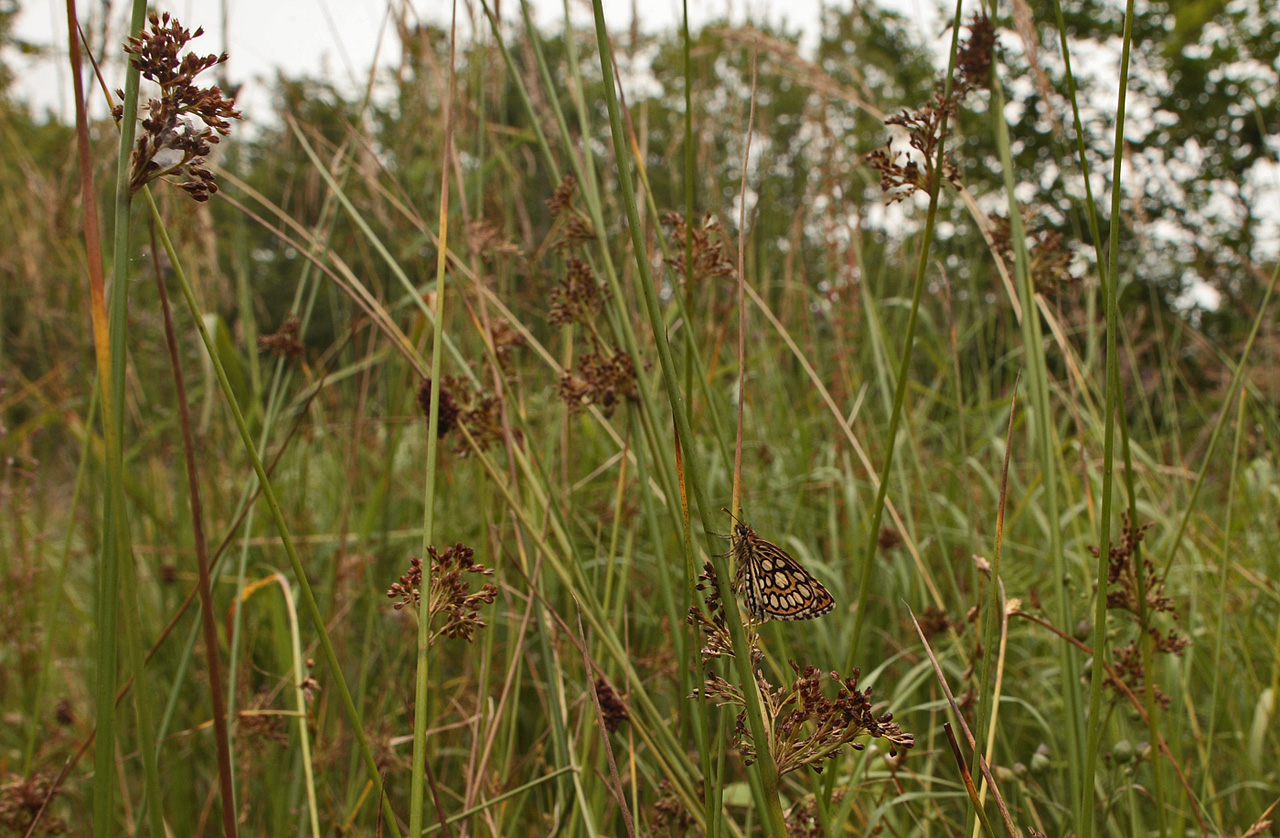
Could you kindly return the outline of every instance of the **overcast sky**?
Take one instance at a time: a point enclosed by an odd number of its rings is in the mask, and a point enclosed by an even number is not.
[[[368,0],[227,0],[228,33],[222,37],[221,4],[186,2],[162,2],[159,9],[170,11],[188,28],[203,27],[206,33],[192,45],[201,54],[228,49],[230,78],[246,84],[238,100],[249,119],[267,115],[269,83],[276,71],[325,77],[360,89],[379,49],[379,35],[383,35],[379,64],[386,67],[398,58],[399,45],[392,30],[386,30],[387,4]],[[19,0],[22,7],[16,26],[17,37],[48,50],[40,57],[21,56],[11,51],[5,57],[17,76],[15,93],[39,114],[49,110],[68,123],[72,118],[66,51],[65,4],[60,0]],[[734,22],[764,21],[803,33],[814,43],[822,0],[690,0],[690,15],[694,28],[729,15]],[[644,10],[640,17],[641,29],[651,32],[676,28],[681,16],[680,0],[634,0]],[[938,27],[933,0],[881,0],[933,35]],[[633,19],[633,0],[604,0],[606,20],[615,32],[630,29]],[[548,29],[562,26],[564,0],[532,0],[538,25]],[[443,0],[412,4],[424,21],[448,24],[451,6]],[[81,1],[77,4],[83,24],[96,15],[90,30],[99,31],[103,4]],[[120,34],[126,27],[129,3],[111,3],[112,31]],[[580,0],[569,0],[575,23],[590,25],[590,5]],[[520,12],[517,0],[496,3],[506,20]],[[464,31],[470,30],[465,1],[458,9]],[[828,0],[826,7],[840,6],[842,0]]]

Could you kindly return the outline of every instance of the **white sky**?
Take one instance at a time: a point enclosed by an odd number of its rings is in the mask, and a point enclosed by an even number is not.
[[[363,88],[367,71],[378,53],[379,35],[386,25],[387,3],[353,0],[226,0],[229,33],[223,39],[221,22],[222,4],[187,1],[160,3],[190,29],[202,26],[206,33],[191,46],[198,53],[230,52],[229,72],[233,81],[246,83],[238,101],[248,119],[265,118],[269,111],[268,91],[274,74],[322,76],[349,85],[352,90]],[[73,119],[66,54],[67,40],[64,3],[60,0],[23,0],[15,31],[19,38],[48,49],[45,55],[31,59],[11,52],[4,57],[16,71],[16,97],[29,103],[37,115],[49,110],[68,123]],[[693,28],[729,16],[732,21],[763,21],[802,31],[811,43],[815,41],[822,0],[689,0]],[[635,6],[643,7],[639,25],[647,32],[675,29],[681,17],[681,0],[604,0],[606,21],[615,32],[631,28]],[[880,0],[932,34],[938,29],[933,0]],[[547,30],[562,27],[564,0],[531,0],[538,25]],[[423,21],[447,24],[452,5],[444,0],[418,1],[412,7]],[[392,27],[383,34],[381,65],[386,67],[398,57],[399,45]],[[129,3],[112,2],[112,28],[117,42],[128,21]],[[589,2],[569,0],[574,23],[588,26],[592,20]],[[100,20],[102,4],[79,0],[78,9],[84,26],[91,15]],[[505,20],[519,15],[518,0],[497,3]],[[470,31],[466,0],[462,0],[458,12],[463,31]],[[834,0],[827,7],[846,5],[852,0]],[[87,28],[100,32],[97,20]]]

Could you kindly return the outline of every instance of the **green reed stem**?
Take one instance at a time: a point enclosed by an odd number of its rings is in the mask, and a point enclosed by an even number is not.
[[[1119,366],[1117,354],[1117,338],[1120,327],[1118,314],[1119,252],[1122,229],[1121,220],[1122,172],[1128,75],[1133,35],[1134,1],[1128,0],[1126,4],[1113,152],[1110,244],[1104,288],[1106,327],[1106,384],[1103,418],[1104,437],[1098,558],[1094,573],[1095,603],[1092,632],[1095,674],[1107,656],[1106,592],[1111,541],[1111,524],[1116,410],[1119,394]],[[1080,784],[1081,800],[1077,817],[1080,838],[1092,838],[1096,828],[1094,810],[1097,790],[1095,779],[1103,726],[1101,710],[1103,678],[1091,678],[1083,772]],[[1156,805],[1161,814],[1162,836],[1164,801],[1156,800]]]
[[[108,288],[106,357],[100,342],[97,347],[103,407],[103,432],[106,451],[107,489],[104,497],[102,554],[98,578],[98,598],[95,619],[98,641],[94,703],[97,727],[93,791],[94,835],[102,838],[114,834],[115,754],[116,731],[115,718],[119,631],[119,608],[121,562],[132,561],[123,473],[123,447],[130,236],[130,170],[136,126],[140,71],[127,61],[114,199],[112,279]],[[133,0],[129,34],[137,36],[145,24],[146,0]]]
[[[421,580],[416,651],[414,725],[409,836],[421,835],[423,821],[424,781],[427,738],[429,672],[431,557],[429,550],[433,540],[443,341],[445,274],[447,261],[450,154],[452,143],[452,100],[454,70],[452,59],[450,63],[448,93],[445,98],[444,143],[442,158],[433,337],[430,396],[425,473]],[[450,57],[453,56],[453,35],[456,31],[456,17],[451,31]]]

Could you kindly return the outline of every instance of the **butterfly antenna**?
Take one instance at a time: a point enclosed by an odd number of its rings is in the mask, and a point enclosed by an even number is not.
[[[739,515],[735,516],[728,508],[721,507],[721,511],[729,515],[734,522],[740,524],[741,522],[741,508],[739,511]],[[723,538],[733,538],[733,533],[713,533],[713,534]]]

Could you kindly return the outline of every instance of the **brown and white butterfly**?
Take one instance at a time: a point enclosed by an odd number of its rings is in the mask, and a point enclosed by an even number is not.
[[[770,617],[786,620],[800,620],[816,618],[832,611],[835,603],[830,593],[815,577],[779,546],[758,536],[752,528],[736,519],[731,538],[731,549],[735,559],[737,587],[742,591],[748,611],[755,620],[763,621]]]

